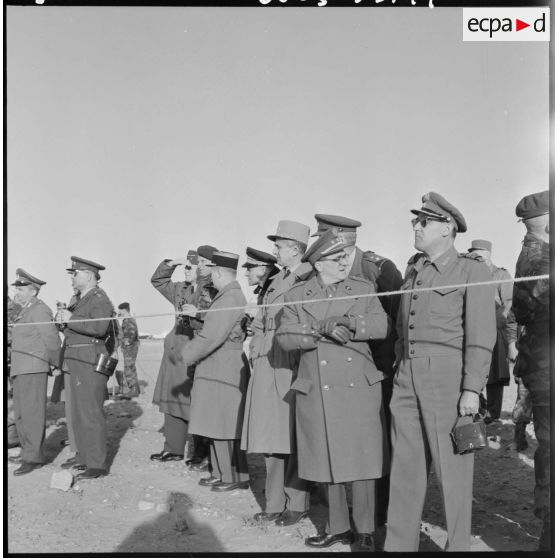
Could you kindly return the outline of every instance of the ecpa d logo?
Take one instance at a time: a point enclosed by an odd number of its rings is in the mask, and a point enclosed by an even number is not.
[[[463,41],[550,41],[550,8],[463,8]]]

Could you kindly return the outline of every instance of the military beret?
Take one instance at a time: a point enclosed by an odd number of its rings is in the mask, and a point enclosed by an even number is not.
[[[322,258],[341,251],[348,247],[349,245],[337,236],[337,231],[330,229],[320,236],[307,250],[302,258],[301,262],[308,262],[313,265]]]
[[[118,309],[124,309],[128,311],[130,311],[130,304],[127,302],[122,302],[122,303],[118,305]]]
[[[202,245],[197,248],[197,255],[206,259],[211,260],[212,256],[214,252],[218,251],[219,250],[215,247],[210,245]]]
[[[72,266],[71,268],[65,268],[69,272],[82,271],[84,270],[93,271],[98,277],[99,271],[107,269],[104,266],[95,262],[78,257],[74,256],[71,256]]]
[[[315,214],[315,218],[318,224],[318,230],[311,236],[313,237],[323,235],[328,229],[335,229],[338,231],[355,232],[357,228],[361,226],[362,222],[345,217],[335,215],[319,214]]]
[[[468,252],[470,252],[476,250],[485,250],[491,252],[492,250],[492,243],[486,240],[482,240],[478,239],[480,240],[473,240],[471,244],[471,246],[468,250]]]
[[[278,224],[277,230],[275,235],[268,235],[267,238],[272,241],[276,241],[278,239],[283,239],[294,240],[304,244],[308,244],[310,229],[308,226],[298,222],[286,220],[281,220]]]
[[[194,250],[189,250],[187,256],[187,260],[193,265],[197,265],[198,263],[198,253]]]
[[[19,267],[16,271],[16,279],[12,286],[22,286],[31,285],[39,289],[43,285],[47,283],[35,277]]]
[[[211,263],[215,266],[233,269],[236,270],[238,266],[239,256],[233,253],[219,251],[215,251],[212,255],[211,259]]]
[[[549,191],[547,190],[541,192],[528,195],[522,198],[516,207],[516,215],[522,220],[526,220],[549,213]]]
[[[247,261],[241,267],[248,268],[260,266],[271,266],[276,265],[277,261],[276,257],[266,252],[262,251],[249,247],[247,247],[246,251],[247,257]]]
[[[430,192],[422,196],[422,207],[417,210],[412,210],[410,211],[416,215],[422,214],[432,218],[453,223],[456,227],[457,232],[465,232],[467,228],[466,222],[464,217],[458,209],[451,204],[442,196],[435,192]]]

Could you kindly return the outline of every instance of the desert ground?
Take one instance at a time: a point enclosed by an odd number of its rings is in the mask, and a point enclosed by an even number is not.
[[[162,341],[144,339],[140,349],[137,366],[142,389],[140,397],[130,401],[106,400],[105,407],[108,422],[110,475],[102,478],[75,484],[67,491],[50,487],[51,477],[72,454],[60,442],[67,437],[63,403],[48,403],[46,444],[48,464],[27,475],[16,477],[11,472],[18,466],[8,462],[6,468],[7,505],[5,509],[8,551],[12,553],[167,552],[316,552],[304,545],[304,539],[315,534],[325,523],[328,512],[318,486],[313,490],[310,515],[297,525],[285,528],[258,524],[251,517],[263,508],[265,471],[261,456],[249,455],[251,489],[219,494],[197,484],[203,474],[189,471],[182,462],[162,463],[149,461],[149,454],[162,450],[163,440],[161,432],[163,417],[151,401],[162,352]],[[472,533],[472,551],[530,551],[536,549],[540,527],[532,512],[534,476],[533,455],[536,445],[532,425],[528,427],[529,448],[521,455],[509,448],[514,434],[510,415],[515,399],[516,387],[513,381],[506,389],[501,423],[488,425],[489,446],[476,454]],[[442,551],[446,540],[442,504],[436,479],[431,472],[422,526],[420,551]],[[334,552],[350,552],[350,546],[335,545],[327,549]],[[375,536],[378,551],[385,535],[379,528]],[[9,450],[9,455],[18,455],[19,447]]]

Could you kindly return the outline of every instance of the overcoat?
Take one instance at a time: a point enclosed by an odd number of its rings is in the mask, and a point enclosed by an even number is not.
[[[168,356],[173,349],[179,351],[193,335],[192,329],[184,326],[183,317],[177,316],[173,328],[166,336],[164,340],[164,349],[153,396],[153,404],[158,405],[161,412],[188,420],[190,411],[190,395],[193,382],[193,369],[187,370],[183,363],[172,363]],[[151,279],[152,285],[172,304],[175,311],[181,310],[183,304],[192,303],[195,289],[193,285],[185,282],[174,282],[170,280],[176,267],[168,265],[169,260],[164,260],[156,269]]]
[[[385,375],[375,367],[368,340],[387,337],[389,329],[389,320],[377,297],[335,300],[339,297],[374,293],[374,286],[364,279],[349,277],[337,284],[334,293],[327,293],[315,275],[309,280],[293,287],[285,296],[285,302],[330,298],[332,302],[319,302],[284,306],[277,335],[280,346],[289,351],[300,352],[300,360],[297,377],[292,386],[296,394],[296,427],[299,476],[310,481],[333,483],[379,478],[387,473],[388,459],[384,412],[382,407],[381,382]],[[349,342],[343,346],[318,334],[315,328],[315,321],[334,316],[349,316],[354,332]]]
[[[206,313],[202,329],[193,339],[185,344],[180,352],[173,350],[171,358],[184,366],[196,366],[191,398],[189,432],[210,438],[224,440],[240,439],[241,435],[248,371],[245,365],[246,360],[242,349],[245,336],[241,323],[243,318],[246,300],[237,281],[232,281],[217,293],[209,308],[215,310],[236,307],[240,309],[211,312]]]
[[[46,373],[50,371],[50,365],[58,366],[60,357],[60,349],[61,343],[57,328],[54,323],[19,326],[13,327],[11,331],[11,370],[10,375],[14,377],[21,374],[40,373]],[[23,308],[15,318],[14,322],[18,324],[32,324],[36,322],[52,322],[53,315],[49,307],[41,300],[33,297],[27,306]]]
[[[242,434],[241,448],[250,453],[289,454],[294,450],[292,446],[294,429],[294,399],[287,396],[298,365],[298,353],[284,350],[277,342],[275,334],[279,324],[281,306],[263,306],[258,312],[252,324],[254,335],[250,344],[250,354],[253,370],[248,387]],[[309,264],[304,263],[286,275],[286,270],[281,270],[272,281],[262,301],[263,305],[283,302],[285,294],[294,284],[312,270]]]

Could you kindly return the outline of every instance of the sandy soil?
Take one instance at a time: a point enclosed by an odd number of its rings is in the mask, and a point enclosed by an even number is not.
[[[251,489],[219,494],[197,484],[199,479],[206,474],[189,472],[182,462],[163,464],[150,461],[148,455],[161,450],[163,443],[161,431],[162,416],[150,402],[162,351],[162,341],[143,341],[138,358],[138,370],[143,392],[138,399],[131,401],[106,401],[106,408],[109,430],[109,452],[110,474],[103,478],[76,484],[67,492],[49,488],[51,476],[72,453],[59,444],[66,436],[63,403],[49,404],[47,438],[48,464],[28,475],[14,477],[11,473],[17,465],[7,464],[7,539],[9,552],[25,553],[34,552],[64,553],[69,552],[313,552],[302,544],[305,537],[313,535],[325,522],[327,511],[318,489],[313,494],[310,516],[297,525],[287,528],[256,524],[251,517],[262,508],[265,471],[260,456],[250,456]],[[516,386],[506,388],[502,423],[487,426],[491,446],[476,454],[472,539],[472,551],[527,551],[536,549],[540,525],[532,513],[532,491],[534,483],[533,454],[536,444],[531,424],[528,429],[530,447],[521,455],[509,448],[514,433],[510,415],[515,398]],[[424,514],[420,550],[441,551],[446,541],[441,500],[435,477],[431,474]],[[335,545],[329,549],[336,552],[350,551],[349,547]],[[383,533],[379,530],[376,540],[381,543]],[[17,454],[20,449],[12,449],[9,454]]]

